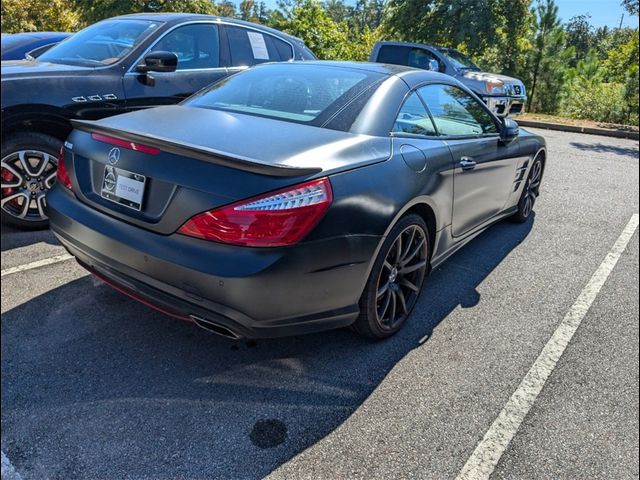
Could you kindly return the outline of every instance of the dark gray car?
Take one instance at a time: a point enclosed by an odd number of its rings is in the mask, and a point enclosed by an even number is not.
[[[232,338],[287,335],[352,325],[363,335],[384,339],[399,330],[409,316],[428,272],[491,224],[505,218],[526,222],[538,194],[546,157],[544,139],[522,130],[510,119],[498,120],[478,98],[450,76],[397,66],[332,62],[293,62],[258,66],[220,81],[177,106],[160,107],[95,121],[73,121],[76,128],[67,140],[58,169],[58,182],[50,193],[47,211],[53,232],[82,265],[120,291],[166,313]]]
[[[2,63],[1,181],[1,212],[3,221],[24,228],[43,228],[48,222],[44,214],[45,196],[55,178],[56,160],[64,139],[71,133],[71,119],[96,119],[150,107],[177,103],[215,81],[259,63],[276,61],[315,60],[314,56],[300,39],[267,27],[239,20],[213,16],[178,13],[142,13],[106,19],[90,26],[47,51],[34,61],[12,61]]]

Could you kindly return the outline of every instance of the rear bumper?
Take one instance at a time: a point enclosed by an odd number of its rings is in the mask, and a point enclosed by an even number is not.
[[[59,188],[53,188],[48,195],[47,210],[52,231],[69,252],[85,267],[124,293],[166,313],[185,320],[194,319],[223,327],[239,338],[265,338],[306,333],[347,326],[359,316],[358,301],[365,284],[372,258],[381,238],[367,235],[341,237],[299,244],[293,247],[261,249],[224,245],[179,235],[162,235],[131,225],[90,208]]]
[[[515,116],[523,114],[525,110],[525,105],[527,100],[527,96],[517,97],[507,97],[509,96],[494,97],[484,96],[483,100],[487,105],[496,115],[503,116]]]

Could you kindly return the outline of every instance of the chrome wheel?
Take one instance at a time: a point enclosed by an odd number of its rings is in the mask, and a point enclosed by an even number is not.
[[[47,218],[44,212],[44,208],[46,204],[46,192],[55,184],[57,165],[57,158],[49,153],[38,150],[20,150],[7,154],[1,161],[1,206],[3,213],[22,221],[33,222],[41,222]]]
[[[531,169],[531,170],[524,193],[522,209],[522,215],[527,218],[533,209],[536,199],[539,194],[539,189],[541,181],[542,171],[542,162],[538,159],[536,159]]]
[[[416,302],[427,270],[428,248],[426,233],[423,228],[418,225],[410,225],[399,234],[389,249],[378,278],[376,296],[376,319],[379,326],[386,330],[393,330],[406,319]]]

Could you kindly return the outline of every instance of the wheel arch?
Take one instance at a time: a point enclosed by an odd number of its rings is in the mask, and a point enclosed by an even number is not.
[[[545,147],[542,147],[538,149],[533,157],[534,159],[540,156],[542,164],[542,169],[541,178],[544,176],[546,164],[547,156],[547,152]]]
[[[427,225],[427,231],[429,242],[429,271],[432,256],[435,246],[436,234],[443,226],[439,224],[440,219],[437,214],[437,210],[436,206],[430,197],[422,196],[413,199],[398,210],[393,218],[389,223],[375,250],[369,263],[363,288],[371,272],[382,247],[387,237],[390,232],[400,219],[409,214],[414,213],[418,215],[424,220]]]
[[[3,110],[2,133],[2,140],[5,141],[10,137],[18,133],[39,133],[51,136],[61,141],[65,140],[71,131],[72,127],[69,121],[69,115],[64,109],[47,105],[31,104],[12,107]]]

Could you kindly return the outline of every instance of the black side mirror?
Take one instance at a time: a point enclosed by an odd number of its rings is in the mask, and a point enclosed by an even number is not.
[[[502,122],[502,127],[500,132],[500,136],[501,140],[505,143],[509,143],[513,141],[519,134],[519,127],[516,121],[509,118],[504,118]]]
[[[178,62],[178,58],[176,54],[171,52],[157,50],[159,51],[153,51],[147,54],[144,58],[144,64],[138,65],[136,69],[141,73],[154,72],[172,72],[176,70]]]

